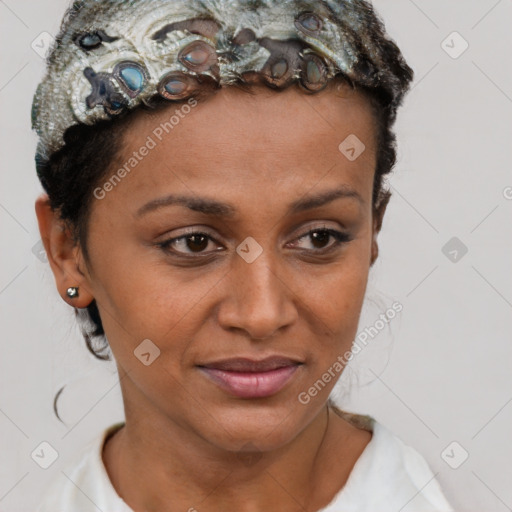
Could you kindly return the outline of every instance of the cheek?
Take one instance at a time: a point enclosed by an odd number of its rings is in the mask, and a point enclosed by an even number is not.
[[[120,263],[113,252],[103,259],[101,264],[103,271],[100,275],[101,286],[98,303],[105,331],[113,351],[120,363],[127,369],[137,364],[133,357],[134,350],[146,339],[151,340],[163,353],[167,354],[168,369],[174,366],[178,367],[192,340],[197,337],[197,333],[208,314],[213,296],[212,292],[224,273],[203,267],[180,269],[171,265],[163,257],[156,261],[152,258],[145,259],[139,254],[134,260],[124,256]],[[131,260],[139,263],[131,264]]]
[[[125,331],[129,332],[135,338],[146,338],[163,339],[173,330],[180,330],[183,319],[201,303],[210,288],[214,287],[215,281],[208,277],[202,279],[192,278],[190,273],[186,274],[178,274],[167,265],[151,265],[145,266],[141,264],[123,268],[119,266],[102,284],[110,306],[115,313],[115,320],[123,326]],[[114,279],[116,275],[120,276],[118,280]]]
[[[335,261],[325,269],[324,284],[323,282],[325,299],[329,304],[331,309],[338,311],[350,311],[357,308],[362,302],[365,292],[370,268],[371,246],[371,238],[369,230],[365,229],[364,232],[360,231],[356,238],[347,244],[338,260]]]
[[[307,298],[307,305],[324,326],[323,335],[329,337],[332,350],[345,350],[350,347],[356,334],[367,285],[369,272],[370,244],[367,236],[353,241],[351,246],[337,263],[324,270],[321,276],[317,274],[314,279],[305,279],[301,277],[303,281],[303,296]]]
[[[354,333],[357,327],[366,289],[368,273],[367,268],[359,266],[355,268],[344,267],[337,273],[334,269],[324,281],[322,287],[315,290],[314,286],[309,287],[308,295],[310,303],[324,320],[332,335]]]

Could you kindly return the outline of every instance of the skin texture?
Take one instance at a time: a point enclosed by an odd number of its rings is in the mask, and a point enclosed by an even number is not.
[[[35,201],[41,234],[60,295],[67,303],[84,308],[95,297],[119,371],[127,424],[106,443],[103,456],[110,477],[119,495],[136,511],[165,510],[171,502],[174,510],[313,511],[327,505],[343,486],[355,462],[371,439],[371,433],[355,428],[327,407],[327,398],[337,379],[333,379],[306,406],[298,401],[298,394],[308,390],[350,347],[355,337],[370,268],[378,254],[377,237],[385,207],[374,213],[371,202],[376,150],[374,120],[367,100],[359,93],[334,86],[309,96],[294,86],[278,93],[258,85],[254,95],[227,87],[193,108],[104,199],[93,201],[88,245],[92,264],[88,268],[80,251],[49,207],[44,193]],[[283,355],[303,362],[282,390],[267,398],[245,399],[229,395],[203,374],[196,365],[232,357],[263,358],[269,355]],[[148,202],[171,193],[205,197],[232,204],[237,214],[229,219],[192,211],[180,205],[167,206],[137,218],[136,211]],[[169,119],[177,105],[157,113],[138,112],[125,136],[123,154],[119,166],[141,147],[159,124]],[[342,186],[360,196],[343,197],[316,208],[291,214],[288,207],[293,201]],[[355,161],[348,160],[337,147],[349,134],[355,134],[367,147]],[[143,339],[149,339],[160,349],[160,355],[147,367],[133,353]],[[333,236],[317,241],[306,233],[312,229],[330,228],[350,234],[351,240],[337,246]],[[249,264],[235,250],[248,237],[254,238],[264,251]],[[156,243],[186,234],[187,230],[206,232],[211,238],[200,244],[184,239],[163,250]],[[70,300],[65,293],[68,286],[79,286],[80,296]]]

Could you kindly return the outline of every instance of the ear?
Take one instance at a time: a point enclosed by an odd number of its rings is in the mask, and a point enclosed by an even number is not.
[[[378,257],[379,251],[377,237],[380,232],[385,212],[391,196],[391,194],[389,191],[383,193],[379,202],[373,213],[373,230],[371,251],[371,255],[370,266],[374,266],[373,265]]]
[[[89,281],[85,274],[81,271],[80,266],[84,266],[81,250],[73,240],[71,233],[67,228],[56,212],[51,209],[49,198],[47,194],[42,194],[36,199],[35,208],[41,239],[45,249],[50,266],[54,275],[58,291],[64,301],[77,308],[86,308],[94,298],[90,290]],[[73,298],[67,297],[66,290],[71,286],[79,288],[77,297]]]

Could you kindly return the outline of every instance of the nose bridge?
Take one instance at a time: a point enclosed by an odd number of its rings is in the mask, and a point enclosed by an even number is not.
[[[276,263],[278,256],[267,246],[253,261],[239,254],[235,256],[230,274],[230,285],[229,296],[224,308],[221,308],[221,322],[226,328],[235,327],[243,329],[253,338],[263,339],[271,336],[279,328],[290,323],[293,319],[295,310],[290,296],[291,292],[283,281],[283,277],[279,275],[279,265]],[[242,242],[239,248],[240,253],[244,255],[243,249],[248,249]],[[249,245],[248,253],[256,248]]]

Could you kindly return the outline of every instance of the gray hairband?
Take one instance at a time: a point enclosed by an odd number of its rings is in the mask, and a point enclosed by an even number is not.
[[[213,82],[219,86],[231,84],[259,73],[270,87],[284,87],[296,80],[307,91],[312,93],[323,89],[330,78],[340,73],[352,82],[369,88],[380,87],[388,94],[391,118],[405,91],[399,75],[408,69],[397,47],[385,34],[383,24],[364,0],[325,1],[255,0],[84,0],[73,4],[67,12],[47,62],[46,73],[34,96],[32,111],[32,123],[39,136],[37,151],[39,160],[45,161],[64,145],[63,134],[68,127],[81,123],[91,125],[99,120],[111,118],[142,103],[149,104],[156,95],[172,101],[190,97],[206,82]],[[397,58],[403,68],[395,70]]]

